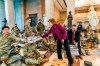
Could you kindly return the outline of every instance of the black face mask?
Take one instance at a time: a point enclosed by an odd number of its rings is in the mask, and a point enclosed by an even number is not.
[[[39,23],[41,23],[40,21]]]

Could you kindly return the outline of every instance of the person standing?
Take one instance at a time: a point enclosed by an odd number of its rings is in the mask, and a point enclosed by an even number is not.
[[[74,25],[73,24],[72,29],[68,30],[68,32],[67,32],[69,44],[74,44],[79,43],[77,45],[79,50],[78,51],[80,55],[79,57],[80,57],[81,60],[82,58],[81,54],[82,55],[81,51],[80,40],[80,33],[77,29],[77,27],[78,26]]]
[[[40,36],[44,33],[45,27],[41,19],[40,18],[36,28],[38,33],[39,36],[40,34]]]
[[[62,59],[62,55],[61,48],[62,50],[62,45],[64,42],[64,47],[68,58],[69,64],[71,66],[73,65],[73,60],[71,55],[69,46],[68,42],[68,38],[66,32],[67,31],[63,28],[65,27],[63,27],[59,24],[56,24],[56,22],[54,18],[52,18],[48,20],[49,26],[50,24],[50,29],[46,34],[42,35],[42,38],[44,38],[48,36],[48,35],[52,33],[52,34],[54,38],[57,43],[57,51],[58,59],[62,60],[63,58]]]

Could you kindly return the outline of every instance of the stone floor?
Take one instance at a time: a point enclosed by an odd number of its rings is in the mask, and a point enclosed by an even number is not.
[[[100,46],[99,44],[98,48],[94,49],[89,49],[90,55],[89,56],[87,55],[83,56],[83,59],[81,60],[77,60],[76,58],[76,62],[74,62],[73,66],[85,66],[84,63],[84,61],[88,61],[92,62],[93,66],[100,66]],[[49,62],[46,63],[39,66],[51,66],[53,63],[53,59],[57,58],[57,53],[56,52],[42,51],[38,51],[42,54],[45,54],[48,59],[49,57]],[[67,64],[68,66],[68,61],[65,57],[64,59],[64,53],[62,53],[63,57],[63,59]],[[98,50],[98,51],[97,52],[97,50]]]
[[[88,61],[92,62],[93,66],[100,66],[100,51],[98,53],[97,53],[96,49],[91,49],[89,49],[90,55],[88,56],[89,55],[83,56],[83,60],[78,60],[80,61],[75,60],[77,61],[72,65],[75,66],[85,66],[84,63],[84,61]],[[41,54],[47,54],[45,55],[49,58],[49,62],[48,62],[42,65],[45,66],[51,66],[53,62],[53,59],[56,58],[57,58],[57,53],[53,52],[55,53],[43,51],[40,51]],[[64,62],[65,60],[68,65],[68,60],[64,58],[64,60]],[[100,50],[100,48],[100,44],[99,47],[97,49],[98,49]],[[62,53],[63,57],[64,57],[64,53]]]

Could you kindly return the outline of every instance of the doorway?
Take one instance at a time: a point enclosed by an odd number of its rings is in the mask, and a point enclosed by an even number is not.
[[[31,19],[31,24],[30,22],[31,27],[34,26],[34,28],[37,24],[38,20],[37,14],[29,14],[29,16]]]

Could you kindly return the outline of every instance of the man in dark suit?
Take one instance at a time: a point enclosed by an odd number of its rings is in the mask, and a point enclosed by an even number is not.
[[[79,50],[80,58],[81,60],[82,58],[81,53],[82,55],[81,51],[80,40],[80,33],[77,29],[77,27],[78,26],[74,25],[73,24],[72,29],[68,30],[67,35],[68,33],[68,38],[69,44],[76,44],[77,41],[78,44],[77,45]]]

